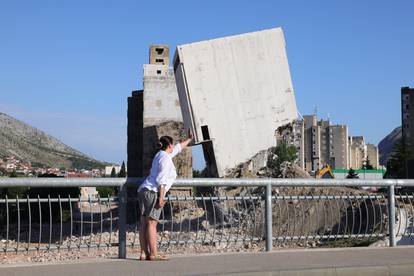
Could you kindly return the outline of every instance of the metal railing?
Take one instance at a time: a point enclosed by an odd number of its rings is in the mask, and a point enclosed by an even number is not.
[[[388,238],[390,246],[396,246],[397,242],[414,237],[414,216],[413,195],[409,188],[414,186],[414,180],[336,180],[314,179],[178,179],[174,186],[191,188],[191,194],[181,195],[169,195],[161,216],[159,227],[159,244],[162,249],[174,251],[178,247],[203,247],[248,248],[252,246],[270,251],[275,246],[284,246],[295,243],[303,246],[307,244],[327,246],[340,246],[343,241],[372,241]],[[117,187],[117,196],[83,198],[62,194],[22,198],[5,196],[0,198],[0,250],[5,253],[38,250],[72,250],[84,248],[107,249],[118,246],[118,258],[126,258],[127,248],[139,247],[139,217],[136,198],[136,188],[142,180],[137,178],[54,179],[40,178],[0,178],[0,189],[22,187],[36,188],[99,187]],[[361,187],[379,188],[380,192],[364,191]]]

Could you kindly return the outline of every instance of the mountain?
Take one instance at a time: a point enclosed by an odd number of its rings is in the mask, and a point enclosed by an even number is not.
[[[380,164],[386,166],[387,162],[391,156],[394,145],[401,139],[402,131],[401,127],[397,127],[389,134],[384,138],[382,139],[378,145],[378,149],[380,157]]]
[[[21,121],[0,112],[0,159],[11,155],[23,161],[30,161],[32,166],[41,167],[53,167],[71,169],[78,169],[103,168],[107,163],[98,161],[64,144],[57,139]]]

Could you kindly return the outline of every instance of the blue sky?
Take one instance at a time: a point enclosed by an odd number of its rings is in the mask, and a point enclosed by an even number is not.
[[[400,124],[400,86],[414,86],[414,0],[342,1],[338,0],[266,1],[67,1],[10,1],[0,0],[0,110],[49,133],[66,143],[99,159],[118,163],[126,159],[126,123],[127,99],[131,91],[142,88],[142,64],[148,63],[148,46],[153,43],[166,43],[173,49],[180,44],[279,26],[283,28],[286,37],[288,58],[299,110],[303,115],[313,113],[316,106],[320,117],[330,118],[333,123],[347,124],[351,135],[364,135],[369,142],[376,144],[394,128]],[[196,167],[202,167],[202,161],[197,157]]]

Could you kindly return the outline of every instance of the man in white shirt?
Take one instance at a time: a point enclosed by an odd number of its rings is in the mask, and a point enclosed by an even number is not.
[[[138,188],[138,197],[141,214],[140,229],[140,236],[141,253],[140,260],[166,260],[165,256],[159,256],[157,252],[157,225],[163,207],[165,203],[164,198],[166,194],[173,184],[177,176],[176,169],[171,159],[181,152],[191,141],[193,136],[189,129],[187,139],[179,144],[173,145],[173,139],[169,136],[162,136],[159,141],[159,151],[155,156],[152,162],[150,174]]]

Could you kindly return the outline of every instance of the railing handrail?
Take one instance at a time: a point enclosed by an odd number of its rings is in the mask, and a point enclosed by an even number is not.
[[[0,188],[5,187],[37,187],[41,188],[45,187],[54,188],[79,187],[112,187],[121,186],[125,184],[127,178],[45,178],[27,177],[9,178],[3,177],[5,178],[0,178]]]
[[[219,187],[244,186],[266,186],[268,185],[282,187],[303,187],[307,186],[324,187],[338,187],[342,186],[363,187],[372,187],[405,186],[414,187],[414,179],[382,179],[374,180],[352,179],[316,179],[312,178],[302,179],[260,178],[187,178],[189,179],[179,178],[174,183],[174,187],[206,187],[215,186]],[[122,186],[125,184],[138,186],[144,179],[138,177],[120,178],[38,178],[34,177],[16,178],[0,178],[0,187],[52,187],[56,188],[63,187],[109,187]]]
[[[297,179],[279,178],[207,178],[194,178],[190,179],[177,179],[174,184],[174,186],[185,187],[190,187],[227,186],[267,186],[267,185],[283,187],[303,187],[307,186],[326,187],[344,186],[361,187],[369,186],[374,187],[403,186],[414,186],[414,179],[382,179],[374,180],[352,179],[323,179],[307,178],[302,179],[296,178]],[[132,181],[128,178],[128,182]]]

